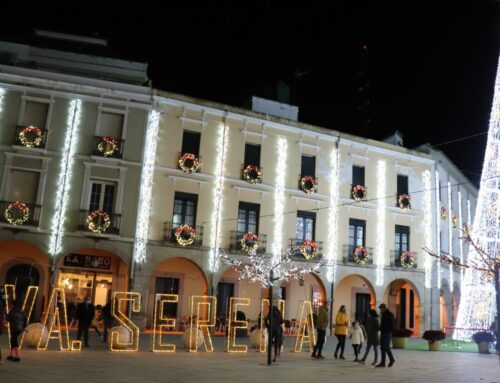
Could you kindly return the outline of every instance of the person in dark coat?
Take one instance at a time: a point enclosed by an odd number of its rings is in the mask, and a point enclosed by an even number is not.
[[[381,322],[380,326],[381,330],[380,340],[381,352],[381,362],[375,367],[385,367],[386,355],[388,355],[389,361],[388,367],[390,367],[394,364],[395,360],[391,350],[392,333],[394,328],[395,319],[393,314],[389,311],[386,305],[382,303],[378,306],[381,312]]]
[[[85,302],[79,304],[77,309],[78,323],[77,339],[81,341],[82,334],[84,341],[84,347],[89,347],[89,342],[88,344],[89,336],[89,329],[92,323],[92,321],[95,315],[95,308],[91,301],[90,297],[87,297]]]
[[[315,323],[317,331],[317,340],[312,353],[311,357],[318,359],[324,359],[324,356],[322,355],[322,351],[325,341],[326,334],[326,330],[328,327],[329,322],[328,311],[328,302],[325,302],[320,308],[318,313],[317,318]]]
[[[280,311],[277,306],[273,306],[272,319],[272,342],[274,345],[274,356],[273,361],[275,362],[277,357],[280,355],[280,351],[283,340],[283,333],[282,326],[283,322],[282,315]],[[270,334],[271,328],[271,318],[269,314],[266,318],[266,326],[268,330],[268,334]]]
[[[379,337],[380,325],[378,319],[378,315],[375,309],[371,309],[368,316],[367,321],[366,327],[367,337],[367,347],[364,355],[360,362],[364,364],[371,348],[373,346],[375,357],[372,365],[375,365],[377,363],[378,355],[378,347],[380,343]]]
[[[112,315],[111,301],[110,301],[102,308],[102,312],[103,328],[104,328],[103,333],[103,343],[106,343],[109,329],[112,327],[113,321],[114,319]]]
[[[12,308],[9,312],[7,316],[7,322],[8,320],[11,335],[10,342],[10,351],[9,356],[6,358],[11,361],[18,362],[20,361],[19,340],[18,340],[21,333],[26,329],[27,325],[27,319],[26,315],[20,306],[18,301],[14,299]]]

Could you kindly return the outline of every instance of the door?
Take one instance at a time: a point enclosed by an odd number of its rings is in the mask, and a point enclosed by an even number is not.
[[[157,277],[156,282],[155,293],[160,294],[179,294],[179,282],[180,282],[179,278]],[[178,303],[169,302],[163,305],[164,308],[163,315],[167,316],[172,318],[177,317]]]
[[[370,294],[362,293],[356,293],[356,304],[355,319],[362,321],[362,323],[366,323],[366,319],[367,319],[370,308],[370,304],[371,298]]]
[[[229,305],[229,298],[234,296],[234,283],[225,283],[219,282],[217,289],[218,293],[217,300],[217,317],[221,317],[226,318],[228,313]]]

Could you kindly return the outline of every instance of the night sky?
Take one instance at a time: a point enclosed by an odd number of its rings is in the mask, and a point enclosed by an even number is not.
[[[299,121],[376,139],[383,139],[398,129],[404,135],[405,145],[410,148],[428,142],[435,145],[487,131],[499,50],[500,2],[491,0],[453,1],[366,1],[354,0],[332,1],[307,1],[295,6],[288,2],[226,2],[206,1],[200,4],[188,1],[176,2],[143,0],[128,4],[124,1],[40,2],[27,10],[23,2],[3,6],[0,37],[26,33],[35,28],[107,38],[114,52],[121,57],[149,62],[149,76],[156,88],[239,106],[245,105],[252,95],[276,99],[278,82],[290,87],[290,102],[300,108]],[[485,134],[440,147],[471,180],[478,183],[486,139]]]

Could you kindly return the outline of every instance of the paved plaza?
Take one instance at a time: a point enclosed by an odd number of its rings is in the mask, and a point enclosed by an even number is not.
[[[392,368],[374,368],[370,364],[362,365],[353,362],[352,347],[346,347],[346,361],[334,360],[333,355],[334,339],[329,336],[326,345],[325,360],[312,360],[309,352],[295,353],[291,352],[294,337],[287,337],[282,357],[272,367],[266,366],[266,356],[251,349],[245,354],[224,352],[224,337],[213,337],[215,352],[187,353],[181,345],[180,336],[171,337],[178,346],[177,353],[155,353],[149,352],[150,337],[146,334],[141,335],[141,350],[136,353],[114,353],[106,350],[105,346],[93,332],[91,338],[91,348],[78,352],[72,352],[24,350],[21,363],[6,362],[6,336],[1,336],[1,341],[4,363],[0,368],[0,383],[48,382],[65,382],[78,383],[101,382],[111,383],[126,382],[279,382],[286,378],[286,383],[299,382],[362,382],[373,383],[399,382],[414,383],[418,382],[491,383],[500,383],[500,366],[498,356],[493,354],[483,355],[476,353],[462,353],[395,350],[396,362]]]

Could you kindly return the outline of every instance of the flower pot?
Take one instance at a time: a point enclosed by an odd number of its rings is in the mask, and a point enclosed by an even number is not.
[[[428,342],[429,346],[429,351],[439,351],[440,349],[440,341],[434,341],[432,342],[430,341]]]
[[[392,340],[392,348],[397,349],[405,349],[407,345],[407,337],[393,337]]]
[[[489,342],[485,341],[484,341],[477,343],[478,347],[478,349],[479,353],[484,354],[489,354]]]

